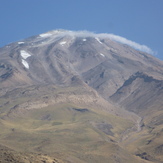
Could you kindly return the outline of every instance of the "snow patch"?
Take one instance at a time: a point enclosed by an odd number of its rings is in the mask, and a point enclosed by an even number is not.
[[[83,39],[84,42],[88,40],[87,39]]]
[[[24,42],[18,42],[19,45],[24,44]]]
[[[21,50],[20,53],[23,59],[26,59],[31,56],[29,53],[24,50]]]
[[[52,35],[51,33],[44,33],[39,35],[41,37],[48,37]]]
[[[22,60],[22,64],[23,64],[25,68],[29,69],[29,65],[23,58]]]
[[[59,45],[63,46],[68,42],[64,41],[59,43],[61,44]]]
[[[100,39],[96,37],[95,39],[101,44],[103,44],[100,40]]]
[[[105,57],[105,55],[101,53],[99,54],[104,57]]]

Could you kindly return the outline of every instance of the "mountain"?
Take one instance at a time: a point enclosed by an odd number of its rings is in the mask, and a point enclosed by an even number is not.
[[[2,131],[0,135],[0,144],[17,158],[21,154],[21,159],[27,157],[29,162],[33,156],[33,162],[39,162],[42,157],[46,154],[43,161],[48,160],[55,162],[77,163],[111,162],[128,163],[132,162],[139,163],[147,162],[160,163],[163,161],[163,106],[163,62],[148,54],[114,40],[106,34],[95,34],[90,32],[59,30],[55,30],[12,43],[0,49],[0,125]]]

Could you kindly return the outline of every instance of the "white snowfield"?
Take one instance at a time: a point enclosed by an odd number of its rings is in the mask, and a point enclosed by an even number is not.
[[[64,41],[59,43],[61,44],[59,45],[63,46],[68,42]]]
[[[84,42],[88,40],[87,39],[83,39]]]
[[[55,36],[53,35],[61,34],[65,32],[65,30],[53,30],[55,31],[46,32],[48,33],[43,33],[38,36],[42,37],[46,37]]]
[[[100,39],[96,37],[95,39],[101,44],[103,44],[100,40]]]
[[[44,33],[39,35],[41,37],[48,37],[53,35],[50,33]]]
[[[31,56],[29,53],[24,50],[21,50],[20,53],[23,59],[26,59]]]
[[[22,64],[23,64],[25,68],[29,69],[29,65],[23,58],[22,60]]]
[[[105,55],[101,53],[99,54],[104,57],[105,57]]]
[[[22,60],[22,64],[23,64],[25,68],[29,69],[29,65],[27,61],[25,60],[32,55],[29,54],[29,53],[24,50],[22,50],[21,49],[20,54],[23,59]]]
[[[24,42],[18,42],[19,46],[21,44],[24,44]]]

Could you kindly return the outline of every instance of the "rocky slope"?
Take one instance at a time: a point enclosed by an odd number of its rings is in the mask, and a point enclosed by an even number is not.
[[[29,163],[33,162],[38,163],[64,163],[54,158],[51,158],[46,155],[39,154],[33,153],[25,153],[17,152],[13,150],[2,145],[0,145],[0,162],[3,163],[10,163],[8,162],[17,163]]]

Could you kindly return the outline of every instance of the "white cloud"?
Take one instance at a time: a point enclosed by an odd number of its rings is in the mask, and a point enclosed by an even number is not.
[[[120,43],[128,45],[138,50],[146,52],[152,54],[154,54],[153,50],[147,46],[146,45],[142,45],[133,41],[132,41],[120,36],[112,34],[100,34],[104,37],[107,37],[114,41],[120,42]]]
[[[124,44],[128,45],[138,50],[146,52],[146,53],[155,54],[153,50],[147,46],[146,45],[142,45],[133,41],[127,39],[123,37],[117,35],[111,34],[106,33],[98,34],[92,32],[86,31],[77,31],[61,30],[56,30],[48,32],[49,33],[52,35],[56,36],[56,34],[62,37],[65,36],[70,35],[68,36],[77,37],[87,37],[104,38],[108,38],[114,41]]]
[[[150,54],[155,54],[153,50],[147,46],[146,45],[142,45],[133,41],[127,39],[123,37],[117,35],[104,33],[102,34],[96,34],[91,32],[85,31],[80,31],[78,32],[73,33],[75,34],[75,35],[83,37],[83,36],[86,37],[86,36],[90,37],[94,36],[92,37],[107,38],[108,38],[114,41],[124,44],[128,45],[138,50],[143,51]]]

